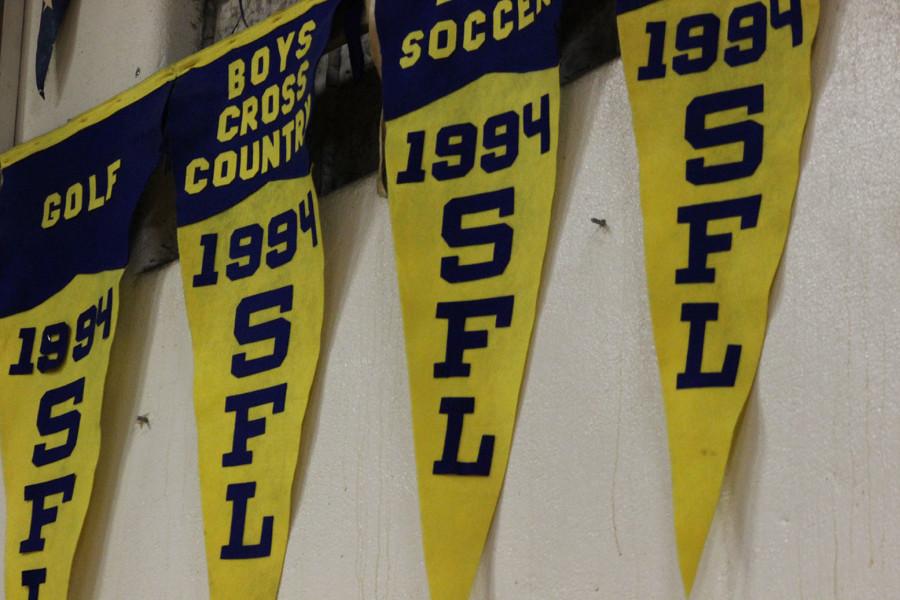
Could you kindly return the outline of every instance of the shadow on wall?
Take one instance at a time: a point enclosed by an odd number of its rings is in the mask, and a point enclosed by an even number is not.
[[[141,279],[146,285],[137,285],[133,276],[129,275],[124,278],[120,287],[120,307],[117,331],[111,350],[111,357],[130,357],[130,360],[111,360],[107,375],[101,423],[101,448],[90,505],[79,542],[72,570],[70,598],[98,598],[99,575],[103,563],[110,558],[105,551],[111,527],[111,518],[123,475],[125,448],[128,440],[135,430],[135,414],[139,399],[134,390],[146,389],[147,361],[152,340],[150,333],[154,325],[154,317],[158,316],[157,306],[160,287],[159,281],[152,278]]]
[[[809,159],[811,135],[817,124],[817,114],[823,91],[827,86],[835,67],[840,29],[846,7],[845,3],[840,0],[821,0],[820,19],[813,48],[812,65],[812,97],[808,119],[800,152],[800,175],[801,180]],[[781,302],[783,290],[784,261],[787,255],[786,250],[770,291],[767,327],[770,326]],[[791,211],[792,222],[797,210],[797,203],[801,201],[798,193]],[[788,244],[790,241],[790,229],[789,231]]]
[[[65,92],[68,75],[71,71],[71,65],[77,43],[82,0],[71,0],[57,37],[51,65],[55,63],[55,78],[55,88],[57,92],[57,97],[61,97]],[[40,11],[35,11],[35,18],[40,20]],[[33,60],[33,57],[27,56],[24,60]],[[27,82],[27,85],[36,85],[36,82]]]
[[[337,319],[343,312],[342,308],[348,297],[347,290],[355,269],[360,268],[359,256],[364,242],[377,219],[372,213],[385,208],[374,203],[368,202],[350,207],[332,204],[320,205],[320,218],[323,238],[327,247],[324,278],[325,292],[325,305],[321,346],[317,370],[310,393],[309,402],[303,424],[299,459],[292,490],[291,517],[291,529],[298,514],[307,479],[312,453],[317,436],[319,420],[323,399],[322,385],[326,380],[325,372],[334,364],[328,359],[333,346]],[[357,199],[357,195],[346,195],[343,199],[344,204]],[[363,181],[355,185],[369,185]]]

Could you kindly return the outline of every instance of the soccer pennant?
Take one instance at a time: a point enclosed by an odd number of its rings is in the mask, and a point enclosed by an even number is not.
[[[162,141],[161,124],[168,89],[168,72],[163,72],[134,89],[70,122],[65,127],[1,155],[2,183],[0,190],[0,431],[6,499],[5,596],[7,600],[66,599],[73,558],[89,504],[101,441],[100,422],[105,381],[119,310],[119,283],[127,262],[132,215],[149,176],[157,164]]]
[[[275,600],[278,590],[289,531],[292,489],[300,447],[301,429],[318,360],[324,301],[323,247],[305,137],[309,122],[316,66],[328,40],[336,0],[303,0],[285,11],[179,64],[168,112],[166,131],[177,183],[178,242],[194,356],[194,396],[198,432],[199,464],[211,600]]]
[[[649,296],[668,424],[676,537],[684,586],[690,592],[716,506],[734,434],[756,374],[766,330],[769,295],[786,240],[799,173],[799,155],[811,97],[810,59],[819,13],[819,0],[693,0],[618,0],[618,22],[624,66],[630,95],[639,159]]]
[[[497,0],[475,4],[458,0],[378,0],[374,9],[382,53],[387,181],[405,330],[424,549],[432,600],[468,600],[506,472],[521,385],[532,332],[555,186],[560,90],[557,30],[561,0]]]

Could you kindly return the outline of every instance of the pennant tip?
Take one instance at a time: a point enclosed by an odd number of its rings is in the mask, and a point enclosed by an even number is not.
[[[681,572],[682,576],[682,581],[684,589],[686,599],[690,599],[696,575],[696,567],[692,570],[689,568],[685,568],[683,567]]]
[[[679,563],[682,582],[685,594],[685,598],[690,599],[695,582],[700,560],[702,555],[703,545],[697,548],[695,544],[686,545],[681,543],[678,548]]]

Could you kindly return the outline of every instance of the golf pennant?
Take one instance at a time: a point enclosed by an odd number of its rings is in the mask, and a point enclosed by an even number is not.
[[[799,174],[799,155],[811,97],[810,59],[819,13],[819,0],[618,0],[618,24],[638,149],[650,303],[667,417],[671,458],[676,539],[685,589],[690,592],[716,506],[734,434],[756,374],[766,330],[769,294],[786,241]]]
[[[328,39],[336,0],[303,0],[285,11],[180,63],[165,125],[177,183],[178,242],[194,356],[194,389],[208,574],[211,600],[275,600],[278,590],[290,525],[291,495],[300,446],[301,429],[318,360],[324,301],[323,245],[305,138],[309,123],[316,67]]]
[[[168,89],[168,73],[164,72],[132,90],[74,120],[62,128],[0,156],[2,175],[0,202],[0,431],[6,500],[5,593],[6,600],[67,599],[72,562],[90,499],[101,439],[100,420],[105,381],[119,309],[119,283],[128,258],[129,230],[135,206],[158,160],[162,139],[162,116]]]
[[[475,3],[458,0],[378,0],[375,13],[382,54],[387,182],[405,328],[424,549],[432,600],[468,600],[506,472],[521,386],[534,320],[555,186],[560,88],[557,30],[561,0],[497,0]]]

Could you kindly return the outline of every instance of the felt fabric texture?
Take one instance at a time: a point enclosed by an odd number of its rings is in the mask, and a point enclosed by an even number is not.
[[[534,324],[555,188],[560,95],[558,36],[560,0],[522,2],[516,19],[510,2],[499,2],[484,11],[462,2],[378,1],[375,6],[384,90],[386,174],[406,343],[424,554],[432,600],[468,600],[500,495],[511,450],[521,388]]]
[[[720,492],[733,438],[756,375],[766,331],[770,292],[787,238],[800,170],[800,153],[811,97],[811,51],[818,21],[819,0],[754,2],[707,0],[689,3],[674,0],[620,0],[618,19],[624,67],[630,95],[639,160],[648,287],[669,435],[676,540],[685,590],[690,593]]]

